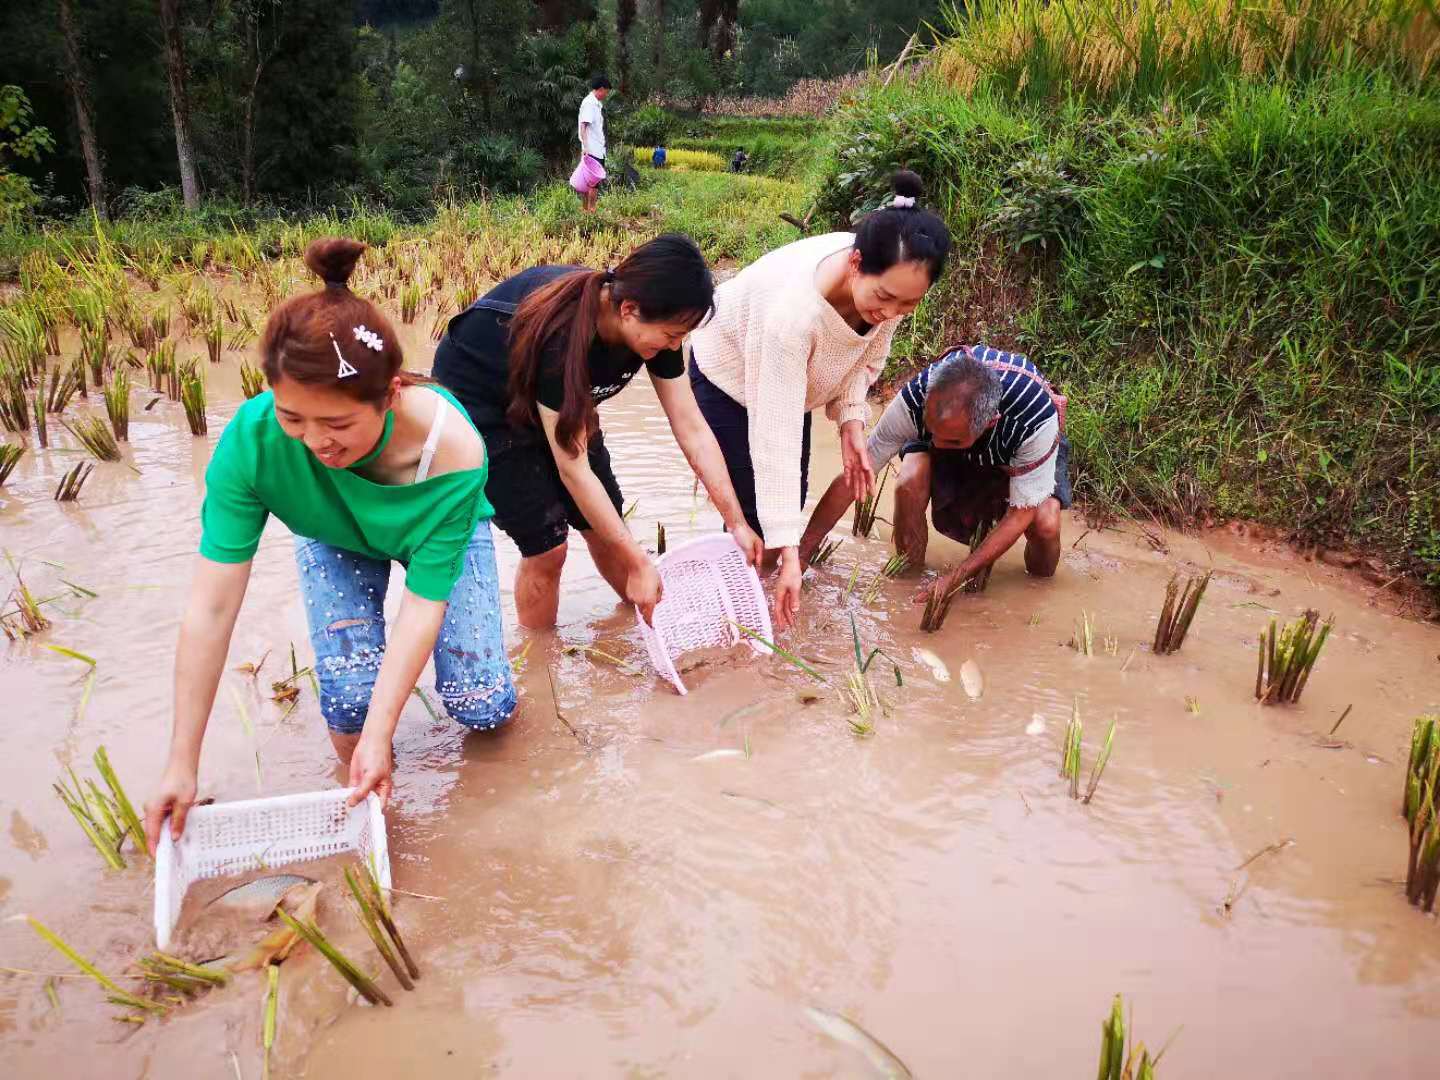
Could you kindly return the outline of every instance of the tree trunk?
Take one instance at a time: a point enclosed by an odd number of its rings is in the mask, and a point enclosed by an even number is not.
[[[617,0],[616,19],[617,48],[620,80],[619,87],[622,94],[628,93],[629,89],[630,54],[630,44],[629,37],[637,14],[637,0]]]
[[[183,0],[159,0],[159,8],[164,44],[164,49],[183,200],[188,210],[199,207],[199,190],[191,130],[186,67],[181,26],[181,9]]]
[[[656,75],[657,84],[663,85],[663,79],[659,76],[663,61],[664,45],[667,19],[666,0],[653,0],[654,35],[652,53],[652,60]]]
[[[89,91],[71,0],[59,0],[58,11],[66,69],[63,76],[73,105],[86,173],[90,205],[101,220],[108,220],[102,162],[95,131]]]

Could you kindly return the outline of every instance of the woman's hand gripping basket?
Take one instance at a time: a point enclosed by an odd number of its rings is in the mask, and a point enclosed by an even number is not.
[[[195,881],[264,869],[274,869],[353,851],[373,867],[381,888],[390,888],[391,880],[385,824],[379,800],[373,793],[355,807],[348,807],[349,788],[193,807],[180,841],[172,841],[167,818],[157,850],[154,919],[157,948],[163,952],[168,946],[187,890]]]
[[[686,651],[706,647],[730,647],[745,639],[757,653],[767,651],[762,644],[741,634],[737,624],[769,640],[773,633],[763,590],[756,572],[728,534],[697,538],[678,546],[659,558],[657,565],[663,584],[662,598],[653,611],[653,625],[640,620],[642,632],[653,666],[683,695],[687,692],[673,661]]]

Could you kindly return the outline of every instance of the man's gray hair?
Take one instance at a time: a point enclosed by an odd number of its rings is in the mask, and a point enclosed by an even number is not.
[[[928,381],[927,396],[938,416],[961,410],[967,412],[971,432],[982,432],[996,416],[1004,387],[996,370],[958,349],[941,360],[931,372]]]

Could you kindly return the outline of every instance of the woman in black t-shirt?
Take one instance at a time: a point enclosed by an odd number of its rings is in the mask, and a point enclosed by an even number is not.
[[[714,435],[698,411],[679,350],[684,337],[713,311],[714,284],[701,252],[687,237],[667,234],[640,246],[613,270],[541,265],[509,278],[453,319],[435,355],[433,376],[465,406],[486,441],[491,463],[486,493],[495,510],[495,523],[516,542],[522,556],[514,589],[520,625],[538,629],[554,625],[569,527],[580,530],[600,571],[621,598],[638,606],[647,621],[660,597],[660,575],[621,519],[622,499],[598,425],[596,405],[620,392],[643,366],[647,369],[674,435],[736,541],[753,563],[761,557],[763,544],[746,523]]]

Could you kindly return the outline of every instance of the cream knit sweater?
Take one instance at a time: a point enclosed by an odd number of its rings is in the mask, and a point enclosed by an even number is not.
[[[805,523],[801,505],[800,466],[803,415],[821,405],[838,425],[850,420],[868,421],[867,389],[881,375],[899,318],[879,323],[862,336],[819,294],[814,282],[817,266],[827,256],[853,247],[854,235],[846,231],[805,239],[772,251],[717,288],[715,317],[689,336],[687,354],[709,381],[748,410],[750,448],[755,475],[757,509],[767,548],[797,546]]]

